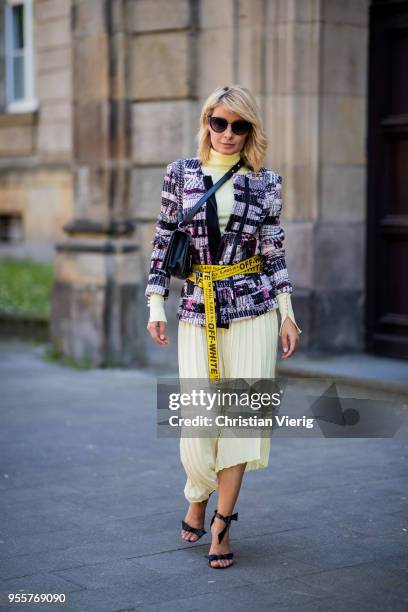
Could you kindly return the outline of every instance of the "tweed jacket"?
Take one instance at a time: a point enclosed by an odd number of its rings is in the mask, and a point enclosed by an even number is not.
[[[263,271],[258,273],[240,274],[214,282],[214,297],[218,327],[228,328],[230,321],[257,316],[278,307],[277,294],[283,292],[293,292],[285,261],[284,231],[280,224],[282,177],[272,170],[262,167],[258,173],[250,171],[234,174],[231,179],[233,183],[234,204],[223,235],[220,234],[216,209],[216,192],[202,207],[186,227],[192,238],[192,263],[211,264],[233,264],[258,253],[262,257]],[[177,214],[179,205],[183,210],[183,219],[212,184],[212,178],[204,175],[200,158],[194,157],[182,160],[184,180],[178,174],[178,160],[168,164],[164,178],[159,215],[157,219],[149,272],[145,296],[155,293],[163,294],[165,301],[169,294],[170,277],[161,268],[165,254],[172,232],[177,226]],[[185,280],[181,290],[177,315],[177,319],[205,326],[204,290],[191,280]]]

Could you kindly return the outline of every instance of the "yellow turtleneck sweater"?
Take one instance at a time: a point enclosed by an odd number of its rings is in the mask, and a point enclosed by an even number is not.
[[[220,179],[230,167],[237,163],[240,158],[240,153],[228,154],[224,154],[220,153],[211,147],[209,159],[202,167],[203,172],[211,176],[214,183]],[[234,200],[233,185],[232,177],[217,190],[216,195],[217,206],[220,230],[222,235],[224,231],[232,210]],[[279,334],[281,337],[282,326],[287,316],[290,318],[295,325],[299,334],[302,333],[296,323],[291,301],[291,295],[286,292],[277,294],[278,303],[281,320]],[[149,321],[167,321],[164,308],[164,299],[162,295],[153,293],[149,296],[150,314]],[[237,171],[240,173],[246,173],[250,169],[244,165]]]

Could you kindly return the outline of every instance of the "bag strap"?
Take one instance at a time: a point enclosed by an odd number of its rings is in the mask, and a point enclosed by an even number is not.
[[[177,183],[178,189],[178,223],[182,222],[183,214],[183,196],[184,182],[184,178],[183,163],[181,158],[178,163]]]
[[[178,226],[183,227],[189,223],[208,198],[228,180],[240,167],[244,165],[244,161],[242,158],[233,166],[210,188],[200,199],[192,209],[186,216],[183,221],[182,216],[182,205],[180,210],[179,208],[178,222],[179,220]],[[183,175],[182,168],[180,168],[179,173],[181,172]],[[180,193],[182,198],[182,190],[180,189]],[[179,165],[182,165],[180,160]]]

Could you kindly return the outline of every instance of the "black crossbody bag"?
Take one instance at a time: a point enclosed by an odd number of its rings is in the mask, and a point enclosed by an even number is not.
[[[183,167],[180,159],[177,179],[180,200],[178,206],[178,227],[173,232],[163,261],[162,268],[166,273],[175,277],[185,280],[190,274],[192,270],[192,254],[191,249],[192,237],[184,228],[193,218],[202,206],[212,194],[236,172],[244,163],[242,157],[238,162],[227,171],[200,199],[183,220],[182,192],[183,194]]]

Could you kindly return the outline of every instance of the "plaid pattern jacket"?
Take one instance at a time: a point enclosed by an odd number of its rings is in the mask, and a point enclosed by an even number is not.
[[[280,223],[282,176],[263,166],[259,172],[236,173],[232,176],[234,199],[233,209],[221,238],[216,210],[216,192],[200,209],[186,229],[192,237],[193,263],[210,264],[232,264],[256,254],[262,255],[263,271],[258,273],[240,274],[214,282],[214,295],[218,327],[229,327],[229,321],[257,316],[278,307],[277,294],[283,292],[294,292],[286,267],[283,243],[285,235]],[[183,207],[183,218],[207,190],[213,180],[203,173],[200,159],[195,157],[182,160],[184,180],[178,175],[178,159],[168,165],[163,183],[160,211],[157,219],[155,237],[151,242],[153,248],[145,297],[156,292],[168,298],[170,277],[161,268],[164,257],[172,232],[177,226],[178,205]],[[177,314],[177,319],[205,326],[205,313],[203,291],[195,282],[187,279],[182,287]]]

